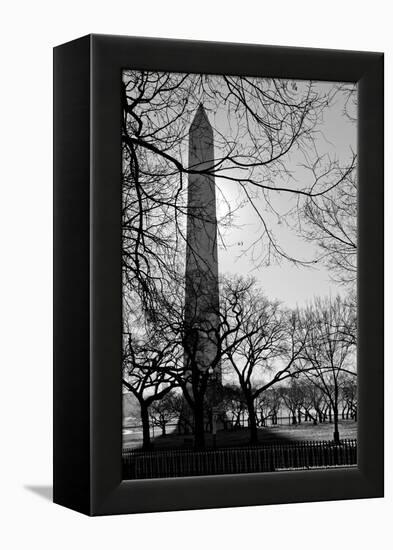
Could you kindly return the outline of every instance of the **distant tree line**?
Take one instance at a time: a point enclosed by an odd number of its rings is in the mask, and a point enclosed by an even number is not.
[[[269,389],[262,393],[255,404],[256,423],[258,427],[277,426],[285,418],[290,420],[291,425],[298,425],[304,422],[310,422],[314,425],[326,423],[333,423],[333,410],[330,400],[326,394],[310,381],[303,379],[293,379],[290,383],[284,386]],[[150,425],[161,428],[163,437],[167,435],[167,426],[176,424],[176,432],[181,424],[186,425],[189,420],[182,417],[183,409],[183,401],[180,393],[172,389],[159,401],[154,401],[150,408]],[[225,411],[227,422],[225,429],[239,429],[249,424],[247,403],[240,387],[234,384],[230,384],[223,387],[222,398],[222,410]],[[344,377],[339,393],[339,416],[341,420],[357,421],[357,385],[355,376]],[[192,425],[188,424],[187,428],[192,432]]]

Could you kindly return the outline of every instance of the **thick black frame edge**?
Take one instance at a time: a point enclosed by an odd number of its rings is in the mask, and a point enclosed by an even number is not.
[[[367,67],[359,82],[359,125],[358,144],[359,166],[359,222],[358,233],[360,246],[358,256],[359,271],[358,286],[359,309],[358,330],[359,337],[358,348],[359,382],[358,388],[359,396],[358,434],[359,446],[359,467],[376,496],[384,496],[384,58],[383,54],[375,54],[373,63]],[[375,416],[367,415],[367,407],[371,400]]]
[[[90,506],[75,508],[94,515],[147,512],[376,497],[383,496],[383,121],[383,55],[375,53],[171,40],[91,35],[91,141],[91,178],[92,182],[90,251],[91,267],[91,363],[90,398],[84,369],[81,375],[85,402],[78,400],[70,422],[80,413],[86,414],[86,401],[90,400],[90,427],[83,421],[84,435],[80,438],[81,450],[72,453],[83,456],[90,442],[90,463],[91,497]],[[359,358],[359,410],[372,403],[376,410],[374,417],[359,414],[359,459],[357,468],[293,473],[255,474],[150,480],[122,481],[121,472],[121,217],[120,77],[122,68],[146,69],[167,71],[242,74],[338,81],[359,82],[360,113],[359,132],[359,232],[360,238],[359,267]],[[79,157],[80,171],[86,173],[86,158]],[[75,133],[82,123],[70,123],[69,133]],[[89,269],[79,256],[85,280]],[[79,296],[85,305],[88,299],[85,288]],[[82,219],[84,241],[87,221]],[[67,446],[64,441],[58,443],[58,450]],[[87,344],[78,337],[81,347]]]
[[[54,98],[54,145],[53,149],[54,175],[54,275],[53,382],[54,391],[53,410],[53,427],[54,431],[53,448],[53,502],[86,514],[90,514],[90,446],[89,442],[90,422],[90,341],[89,337],[90,317],[89,305],[90,249],[90,100],[90,37],[88,36],[55,48],[53,54]]]

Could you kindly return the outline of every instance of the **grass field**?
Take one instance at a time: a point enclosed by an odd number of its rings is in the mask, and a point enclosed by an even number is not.
[[[262,428],[258,429],[258,438],[260,444],[269,443],[284,443],[294,441],[311,441],[326,440],[328,441],[333,439],[333,424],[329,423],[319,424],[315,426],[311,422],[303,423],[299,425],[289,426],[281,426]],[[226,431],[222,430],[217,432],[216,441],[216,447],[235,447],[248,445],[249,441],[249,431],[246,427],[241,429],[232,431]],[[175,449],[184,447],[185,443],[185,436],[171,433],[164,437],[160,436],[151,439],[155,449]],[[346,420],[339,423],[339,431],[341,439],[357,439],[357,422]],[[123,448],[137,448],[141,446],[141,433],[137,432],[129,433],[126,431],[123,437]],[[212,434],[206,434],[206,447],[213,447]]]

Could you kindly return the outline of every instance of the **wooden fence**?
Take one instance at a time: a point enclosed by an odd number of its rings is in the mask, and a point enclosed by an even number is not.
[[[357,440],[346,439],[337,444],[330,441],[303,441],[286,444],[270,444],[258,447],[224,448],[199,451],[189,450],[153,451],[145,452],[125,449],[122,456],[123,462],[123,479],[140,479],[229,474],[264,472],[297,469],[321,468],[353,465],[357,464]]]

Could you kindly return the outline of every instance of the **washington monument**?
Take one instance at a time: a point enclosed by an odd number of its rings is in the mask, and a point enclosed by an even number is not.
[[[212,363],[217,357],[219,317],[219,297],[218,274],[216,198],[214,176],[214,154],[213,131],[202,104],[200,104],[189,130],[189,167],[191,171],[188,180],[187,238],[186,261],[185,323],[189,330],[188,347],[185,351],[185,360],[190,352],[194,354],[192,364],[203,371],[211,368]],[[221,373],[220,364],[216,361],[212,377],[216,382],[221,383]]]

